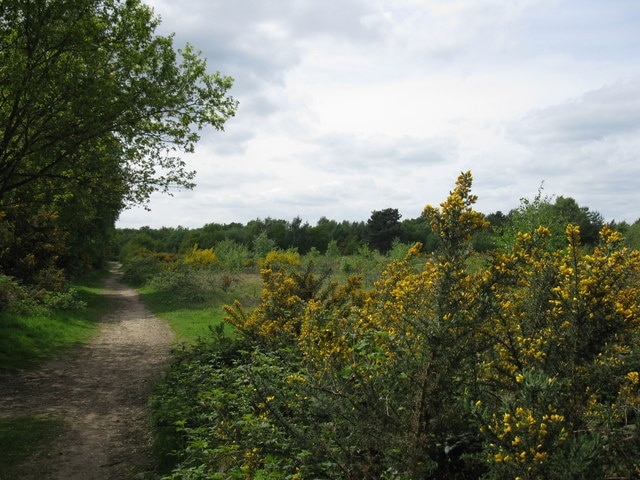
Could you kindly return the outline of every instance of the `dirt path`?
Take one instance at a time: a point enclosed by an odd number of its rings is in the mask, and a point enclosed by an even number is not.
[[[90,344],[79,349],[67,358],[47,363],[40,370],[16,377],[0,379],[0,416],[9,417],[36,414],[50,414],[68,419],[70,427],[55,443],[50,450],[37,456],[24,466],[23,479],[78,480],[114,480],[136,478],[146,478],[152,464],[150,456],[150,437],[147,402],[153,384],[159,377],[168,360],[173,334],[166,324],[152,315],[141,302],[135,291],[121,283],[118,274],[114,273],[106,280],[104,293],[112,304],[111,313],[104,318],[100,332]]]

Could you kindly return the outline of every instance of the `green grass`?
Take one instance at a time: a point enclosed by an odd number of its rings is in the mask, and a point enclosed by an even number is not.
[[[163,312],[157,315],[167,322],[176,335],[176,339],[180,342],[191,342],[210,333],[211,329],[223,323],[224,312],[221,305],[211,307],[205,306],[186,308],[180,308],[175,310]],[[234,334],[231,325],[225,324],[224,328],[226,333],[230,335]]]
[[[18,418],[0,420],[0,480],[12,480],[21,477],[17,466],[28,459],[59,435],[66,427],[65,421],[51,416],[27,416]]]
[[[20,314],[9,311],[0,312],[0,371],[11,371],[35,367],[46,359],[51,358],[72,347],[86,342],[97,332],[99,319],[108,309],[105,297],[101,296],[99,290],[104,274],[84,278],[73,286],[78,290],[80,300],[87,302],[87,308],[75,311],[61,311]]]
[[[205,301],[191,302],[165,291],[160,291],[148,285],[138,289],[141,299],[156,315],[166,321],[175,333],[178,342],[191,343],[202,337],[206,336],[215,328],[223,323],[225,332],[228,336],[233,336],[233,327],[224,323],[224,316],[223,305],[233,303],[237,298],[244,305],[250,306],[256,303],[259,297],[261,286],[261,280],[257,274],[242,274],[236,276],[237,280],[226,292],[219,290],[213,291]]]

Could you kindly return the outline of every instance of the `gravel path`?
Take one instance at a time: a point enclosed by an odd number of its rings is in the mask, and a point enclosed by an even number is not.
[[[152,315],[141,302],[136,292],[122,283],[118,274],[114,272],[106,281],[103,293],[111,303],[110,314],[104,317],[99,333],[91,343],[63,359],[46,363],[41,369],[17,376],[0,378],[0,417],[13,417],[36,414],[50,414],[69,420],[70,428],[59,437],[51,448],[32,459],[22,469],[21,478],[27,480],[113,480],[150,477],[144,472],[150,472],[153,463],[150,455],[151,435],[149,427],[147,402],[154,382],[159,378],[168,361],[173,338],[173,334],[167,324]]]

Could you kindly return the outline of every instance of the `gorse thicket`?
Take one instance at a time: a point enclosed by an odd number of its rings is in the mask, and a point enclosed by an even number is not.
[[[462,173],[445,203],[424,211],[440,241],[440,249],[427,257],[416,244],[403,259],[389,263],[371,289],[364,289],[358,276],[339,284],[315,273],[314,265],[293,252],[271,252],[262,263],[263,290],[258,307],[248,312],[238,304],[227,307],[228,319],[240,332],[240,337],[184,354],[163,387],[174,396],[174,408],[158,421],[177,423],[183,443],[171,479],[237,478],[426,479],[536,479],[637,478],[640,474],[640,435],[638,429],[640,405],[640,253],[623,248],[620,234],[605,226],[600,233],[600,244],[589,252],[581,246],[578,226],[566,226],[567,248],[548,249],[551,233],[544,225],[518,235],[512,248],[479,255],[471,250],[472,235],[488,226],[482,215],[472,209],[476,197],[471,194],[471,173]]]

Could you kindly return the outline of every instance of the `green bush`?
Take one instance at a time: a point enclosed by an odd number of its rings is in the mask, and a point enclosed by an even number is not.
[[[204,268],[199,268],[187,265],[181,265],[173,270],[161,270],[152,277],[148,283],[154,289],[166,295],[171,298],[173,304],[180,305],[190,305],[203,303],[212,295],[218,285],[218,276],[212,269]]]
[[[128,283],[135,286],[140,286],[145,284],[148,282],[157,274],[160,261],[159,257],[149,254],[142,254],[129,257],[127,261],[123,265],[122,269],[123,275],[123,279]]]
[[[63,292],[50,292],[45,296],[44,303],[45,308],[52,310],[73,311],[79,311],[85,309],[88,303],[80,298],[78,290],[72,287]]]
[[[581,246],[579,227],[569,224],[560,240],[545,226],[517,233],[508,247],[478,256],[471,248],[475,233],[488,227],[482,215],[472,209],[471,174],[461,174],[451,195],[440,207],[425,207],[425,214],[441,248],[427,257],[420,255],[420,245],[413,245],[401,259],[379,266],[379,256],[363,249],[357,257],[358,267],[381,272],[367,281],[351,276],[340,284],[315,273],[313,261],[304,263],[292,252],[271,252],[263,259],[261,300],[255,309],[245,309],[238,303],[226,308],[228,320],[241,335],[228,362],[220,361],[221,344],[200,344],[175,367],[157,402],[180,441],[175,467],[165,479],[266,478],[360,480],[474,479],[581,480],[586,478],[637,479],[640,462],[640,252],[624,249],[621,235],[608,227],[601,229],[599,245],[588,251]]]
[[[244,347],[242,341],[224,336],[223,329],[218,329],[207,337],[200,337],[194,345],[182,347],[174,352],[174,360],[164,380],[158,384],[151,400],[152,420],[154,427],[154,443],[162,473],[167,473],[179,466],[174,475],[180,470],[183,474],[198,464],[187,461],[191,456],[187,453],[194,448],[191,444],[196,442],[195,437],[205,430],[210,417],[217,414],[202,408],[202,402],[212,397],[208,392],[215,391],[222,394],[224,388],[236,383],[226,379],[225,375],[230,378],[238,372],[233,369]]]
[[[19,302],[27,298],[27,292],[11,277],[0,274],[0,311],[4,310],[16,305]]]
[[[225,240],[220,242],[216,245],[214,250],[218,258],[218,266],[219,270],[225,272],[237,273],[246,269],[250,265],[251,253],[247,247],[232,240]]]

